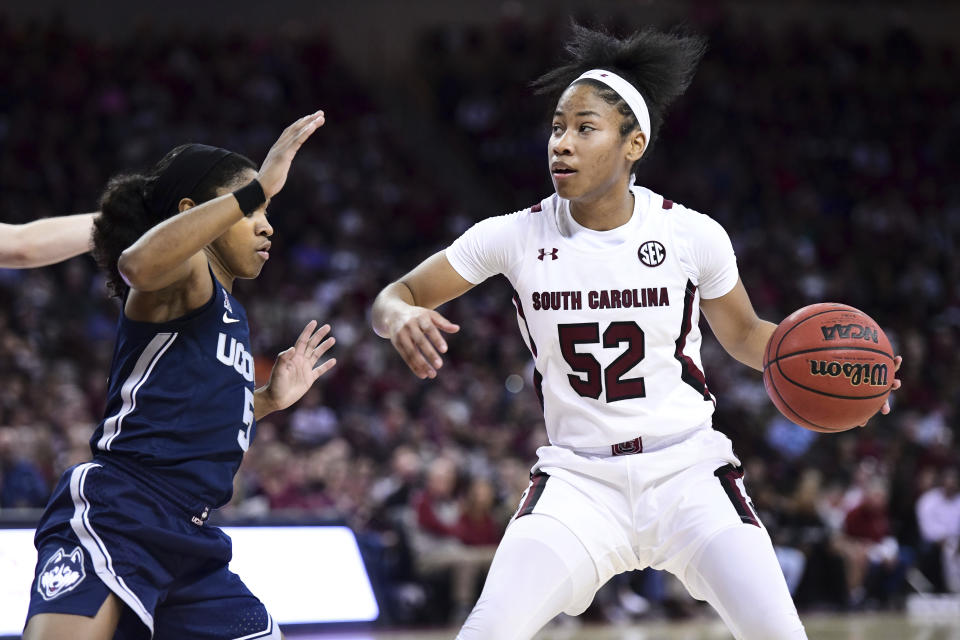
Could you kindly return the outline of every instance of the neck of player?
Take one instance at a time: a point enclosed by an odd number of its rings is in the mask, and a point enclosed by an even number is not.
[[[625,183],[602,193],[594,197],[587,195],[570,202],[570,212],[575,221],[583,227],[597,231],[608,231],[626,224],[631,218],[634,208],[634,196],[629,187],[629,183]]]
[[[218,254],[207,246],[204,251],[213,272],[216,278],[228,293],[232,293],[232,288],[235,278],[227,268],[222,259]]]

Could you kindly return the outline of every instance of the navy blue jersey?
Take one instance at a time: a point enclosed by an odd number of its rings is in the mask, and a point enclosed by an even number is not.
[[[245,309],[213,278],[214,292],[207,304],[183,317],[164,323],[136,322],[121,314],[113,357],[105,416],[90,441],[94,456],[131,468],[136,473],[146,472],[161,486],[190,500],[214,507],[223,505],[231,498],[233,478],[254,435],[254,365],[249,343],[249,329]]]

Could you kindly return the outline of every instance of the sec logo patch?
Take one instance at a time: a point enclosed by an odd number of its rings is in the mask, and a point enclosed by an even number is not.
[[[638,256],[642,264],[648,267],[655,267],[663,263],[666,255],[666,251],[663,245],[657,241],[647,241],[642,244],[638,251]]]

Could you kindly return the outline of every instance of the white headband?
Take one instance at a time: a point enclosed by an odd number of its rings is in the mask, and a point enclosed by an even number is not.
[[[646,104],[638,90],[628,81],[613,72],[601,69],[593,69],[585,72],[574,81],[575,82],[585,79],[591,79],[603,83],[619,94],[631,109],[639,124],[641,130],[645,133],[648,145],[650,144],[651,134],[650,116]]]

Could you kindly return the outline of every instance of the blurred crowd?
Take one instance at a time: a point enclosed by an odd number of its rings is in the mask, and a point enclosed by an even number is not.
[[[481,218],[528,206],[551,193],[544,151],[550,105],[532,96],[527,83],[556,62],[567,28],[563,18],[540,20],[512,14],[491,27],[427,28],[415,44],[417,81],[409,84],[442,136],[507,210],[477,211],[468,193],[447,193],[428,157],[409,157],[384,105],[356,79],[320,31],[307,35],[220,35],[140,30],[104,43],[52,23],[22,27],[0,22],[0,218],[6,223],[93,209],[109,175],[147,167],[178,143],[196,141],[232,148],[259,161],[286,123],[321,106],[328,122],[299,154],[287,186],[271,206],[275,248],[260,280],[235,287],[249,313],[258,382],[311,317],[332,323],[339,365],[292,408],[262,420],[221,518],[345,522],[356,530],[389,621],[440,622],[465,616],[546,435],[531,381],[531,359],[516,331],[508,287],[488,282],[443,310],[462,326],[439,378],[422,383],[369,327],[368,309],[378,290]],[[775,322],[802,305],[832,299],[862,308],[879,321],[905,359],[893,413],[852,432],[825,436],[799,428],[775,413],[757,373],[733,361],[709,338],[704,345],[705,372],[718,401],[715,426],[730,436],[746,468],[746,486],[774,539],[790,587],[801,608],[898,607],[910,591],[958,591],[957,541],[960,531],[956,418],[960,371],[960,266],[952,257],[960,242],[960,123],[957,49],[928,43],[909,31],[892,29],[858,39],[843,30],[727,23],[720,14],[701,17],[710,48],[689,92],[670,113],[638,182],[719,220],[732,236],[743,280],[760,315]],[[90,457],[87,440],[102,414],[118,309],[91,259],[84,257],[38,271],[0,271],[0,518],[22,518],[43,505],[61,471]],[[686,615],[691,605],[663,575],[650,571],[618,577],[598,597],[592,614],[613,620],[644,615]]]

